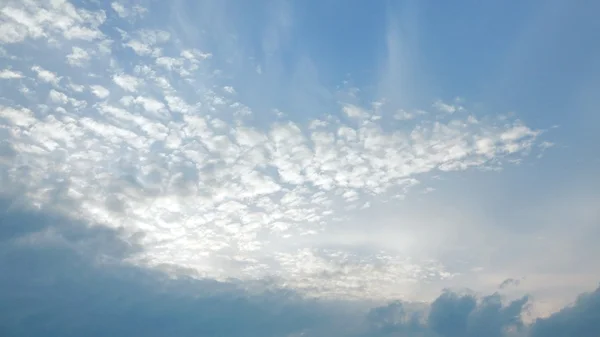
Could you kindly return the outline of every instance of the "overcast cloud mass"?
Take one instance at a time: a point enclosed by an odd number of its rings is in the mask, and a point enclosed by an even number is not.
[[[428,1],[188,1],[0,0],[0,336],[253,336],[596,337],[600,335],[600,179],[598,92],[600,85],[600,25],[594,16],[600,4],[568,2],[441,3]]]

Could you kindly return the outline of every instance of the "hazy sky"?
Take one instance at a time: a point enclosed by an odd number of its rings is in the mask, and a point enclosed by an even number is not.
[[[600,332],[600,247],[600,141],[598,108],[600,93],[600,3],[577,1],[344,1],[214,0],[132,1],[0,0],[0,239],[0,335],[15,336],[176,336],[323,336],[597,336]]]

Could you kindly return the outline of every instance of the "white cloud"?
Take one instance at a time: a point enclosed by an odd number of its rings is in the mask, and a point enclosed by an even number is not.
[[[309,129],[314,130],[320,128],[325,127],[329,124],[325,121],[319,120],[312,120],[309,125]]]
[[[69,40],[73,39],[77,39],[89,41],[95,40],[100,38],[104,35],[98,30],[89,28],[86,27],[77,26],[69,28],[64,34],[64,37]]]
[[[185,58],[191,61],[196,62],[200,61],[201,60],[207,59],[212,57],[212,54],[210,53],[203,52],[197,49],[188,49],[181,51],[180,55]]]
[[[49,99],[54,103],[61,104],[59,103],[64,104],[68,103],[69,99],[67,95],[61,92],[51,89],[49,93]]]
[[[128,15],[129,14],[127,9],[121,4],[117,2],[112,2],[111,4],[111,8],[121,17],[127,17]]]
[[[104,99],[108,97],[110,93],[110,91],[104,87],[100,85],[91,85],[90,88],[91,92],[97,97],[101,99]]]
[[[123,4],[116,2],[112,2],[111,5],[112,10],[116,12],[118,16],[122,18],[134,17],[140,17],[147,12],[147,9],[139,5],[135,5],[130,8],[126,8]]]
[[[88,52],[85,50],[81,48],[77,47],[73,47],[72,52],[68,55],[67,56],[67,63],[68,63],[72,66],[80,67],[85,66],[86,62],[90,60],[90,56]]]
[[[2,19],[0,23],[0,43],[17,43],[29,38],[34,39],[40,39],[44,38],[51,41],[57,38],[80,40],[93,40],[105,37],[98,27],[105,21],[104,10],[92,11],[76,7],[65,1],[42,2],[28,1],[8,1],[1,10]]]
[[[451,114],[455,112],[464,110],[463,106],[450,104],[444,102],[440,100],[438,100],[434,102],[433,107],[442,112],[446,113]]]
[[[85,86],[78,84],[73,83],[69,83],[67,86],[72,90],[76,92],[83,92],[85,88]]]
[[[11,124],[18,127],[28,127],[37,121],[36,120],[31,110],[24,108],[17,109],[12,107],[0,106],[0,117],[7,121]]]
[[[153,49],[151,45],[143,43],[143,42],[136,40],[132,40],[128,42],[124,45],[130,47],[133,51],[139,55],[148,55],[152,53]]]
[[[501,139],[506,142],[511,142],[530,136],[535,136],[540,133],[531,129],[523,125],[517,125],[502,133],[500,136]]]
[[[160,57],[156,58],[156,64],[162,66],[169,71],[182,67],[184,63],[184,59],[180,58],[164,57]]]
[[[367,112],[362,109],[361,108],[351,104],[347,104],[342,107],[343,111],[348,117],[353,118],[363,118],[367,117]]]
[[[556,145],[555,144],[551,142],[547,141],[544,141],[539,144],[539,147],[543,149],[547,149],[552,147]]]
[[[412,114],[402,109],[400,109],[394,114],[394,118],[398,120],[409,120],[415,118],[414,114]]]
[[[55,73],[47,70],[41,67],[36,65],[31,68],[32,71],[36,72],[38,78],[43,81],[49,83],[56,85],[58,85],[60,80],[62,79],[62,76],[59,76]]]
[[[117,74],[112,76],[113,82],[116,84],[124,90],[130,92],[136,92],[138,88],[141,84],[141,80],[138,78],[134,76],[126,74]]]
[[[138,96],[132,101],[135,103],[140,105],[146,110],[154,113],[162,111],[165,109],[165,105],[161,102],[156,100],[156,99],[149,97]]]
[[[2,69],[4,70],[0,70],[0,79],[16,79],[23,78],[23,74],[21,72],[10,70],[12,69]]]
[[[141,56],[146,56],[150,55],[155,56],[160,56],[161,50],[159,46],[169,41],[171,37],[170,33],[166,31],[162,30],[155,30],[144,29],[137,31],[133,35],[137,38],[129,38],[127,35],[125,38],[127,41],[123,44],[130,48],[137,54]]]
[[[45,35],[44,31],[39,22],[36,22],[30,14],[21,9],[8,6],[4,6],[1,11],[3,18],[2,22],[0,24],[0,36],[2,36],[2,42],[12,43],[19,42],[30,36],[33,38],[39,38]]]

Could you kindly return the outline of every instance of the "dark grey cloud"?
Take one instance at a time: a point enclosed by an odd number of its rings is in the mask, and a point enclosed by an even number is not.
[[[532,325],[530,337],[567,337],[571,336],[586,337],[596,337],[600,336],[600,287],[593,292],[580,295],[576,301],[572,306],[567,307],[545,319],[539,319]]]
[[[134,242],[140,235],[123,239],[124,232],[69,219],[48,210],[28,209],[16,200],[0,199],[0,336],[287,336],[331,336],[488,337],[515,336],[548,337],[571,336],[600,336],[600,290],[581,297],[575,305],[526,328],[520,318],[529,303],[526,297],[507,303],[497,294],[479,298],[473,295],[446,291],[431,304],[395,302],[368,310],[364,307],[341,303],[302,299],[291,291],[275,290],[254,294],[243,290],[236,284],[180,277],[174,280],[159,271],[124,265],[121,261],[142,248]]]
[[[522,330],[523,326],[521,315],[528,301],[527,296],[504,305],[501,297],[497,294],[484,297],[478,300],[474,295],[459,295],[450,291],[446,291],[432,303],[428,319],[428,326],[440,336],[447,337],[474,337],[479,336],[498,337],[503,336],[510,332]]]
[[[431,310],[429,315],[428,322],[432,330],[445,337],[465,336],[467,329],[467,321],[470,314],[476,308],[476,299],[472,296],[462,296],[449,292],[445,292],[432,303]]]
[[[121,240],[117,231],[98,226],[93,227],[48,212],[15,210],[12,201],[2,200],[0,204],[0,302],[0,336],[283,336],[304,331],[306,327],[317,328],[322,325],[325,314],[319,312],[319,307],[307,301],[298,301],[291,293],[269,292],[256,296],[245,294],[231,284],[185,279],[172,280],[158,272],[122,265],[119,261],[136,251],[138,247]]]
[[[505,280],[499,285],[499,289],[504,289],[511,286],[517,286],[520,284],[520,280],[511,278],[509,278]]]
[[[370,310],[366,317],[366,327],[365,336],[432,336],[428,328],[424,323],[423,308],[405,303],[396,301],[384,306],[378,307]]]

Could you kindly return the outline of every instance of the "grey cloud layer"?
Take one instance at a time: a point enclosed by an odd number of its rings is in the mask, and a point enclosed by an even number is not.
[[[481,297],[447,291],[442,294],[430,305],[395,301],[369,310],[367,306],[342,301],[306,300],[290,291],[278,290],[257,293],[245,291],[244,283],[225,283],[181,277],[174,279],[161,272],[120,264],[122,259],[143,248],[132,240],[124,241],[118,231],[68,218],[45,209],[36,210],[23,206],[21,201],[2,198],[0,202],[0,269],[0,333],[4,336],[157,336],[217,336],[401,336],[448,337],[482,336],[527,337],[564,337],[568,336],[595,337],[600,331],[600,289],[580,297],[575,304],[545,319],[540,319],[527,326],[520,318],[527,310],[528,298],[507,301],[499,294]]]

